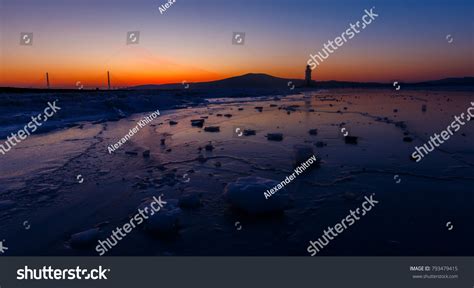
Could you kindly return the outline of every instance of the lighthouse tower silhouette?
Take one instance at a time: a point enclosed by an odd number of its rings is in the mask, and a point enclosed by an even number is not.
[[[305,75],[305,86],[307,86],[307,87],[311,86],[311,73],[312,71],[309,65],[306,66]]]

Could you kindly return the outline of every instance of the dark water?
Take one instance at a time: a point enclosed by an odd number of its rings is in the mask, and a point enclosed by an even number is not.
[[[365,195],[373,195],[379,202],[370,212],[332,241],[321,251],[320,255],[474,255],[473,211],[474,199],[472,185],[474,181],[473,124],[468,122],[448,140],[418,163],[410,159],[415,147],[423,145],[433,133],[440,133],[454,120],[453,116],[465,113],[473,100],[472,92],[359,90],[314,91],[294,96],[241,99],[214,99],[206,106],[177,110],[162,111],[162,115],[137,133],[113,154],[108,153],[107,146],[117,142],[147,113],[137,114],[119,121],[96,124],[85,122],[83,126],[32,136],[6,155],[1,155],[2,167],[0,200],[11,200],[14,204],[0,210],[0,238],[5,240],[10,255],[96,255],[94,248],[72,249],[67,242],[71,235],[97,226],[101,227],[100,239],[109,236],[112,229],[125,224],[144,198],[162,194],[171,202],[183,195],[200,193],[202,204],[198,209],[182,209],[179,216],[180,228],[177,233],[163,237],[151,236],[139,227],[126,236],[108,255],[307,255],[308,241],[318,239],[326,228],[338,223],[362,203]],[[307,171],[286,187],[292,198],[291,207],[281,215],[250,216],[231,209],[223,196],[224,186],[240,177],[257,176],[281,181],[293,171],[295,145],[310,146],[321,163],[319,168]],[[207,116],[204,126],[219,126],[220,132],[212,133],[191,125],[189,120]],[[283,133],[283,141],[267,141],[266,133]],[[357,144],[346,144],[343,135],[358,136]],[[257,135],[239,136],[244,129],[254,129]],[[152,157],[146,159],[140,154],[149,148]],[[317,135],[309,135],[309,129],[318,129]],[[446,222],[452,222],[453,230],[447,230]],[[205,151],[206,144],[214,146],[212,151]],[[404,142],[403,137],[411,137],[412,142]],[[138,155],[128,155],[126,151],[136,151]],[[169,120],[177,121],[177,125],[169,125]],[[253,107],[263,107],[262,113]],[[151,112],[161,107],[150,107]]]

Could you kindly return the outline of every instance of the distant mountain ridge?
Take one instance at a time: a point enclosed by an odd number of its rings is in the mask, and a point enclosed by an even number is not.
[[[148,89],[183,89],[183,87],[188,87],[194,89],[287,89],[290,87],[303,88],[304,80],[300,79],[296,79],[282,78],[262,73],[250,73],[242,75],[214,81],[189,83],[155,84],[141,85],[128,88],[137,90]],[[422,87],[427,86],[431,87],[442,86],[474,86],[474,77],[463,77],[461,78],[447,78],[438,80],[410,83],[398,82],[398,85],[413,87]],[[324,81],[314,81],[313,79],[312,84],[309,88],[333,88],[358,87],[362,88],[367,87],[386,87],[392,83],[365,82],[337,81],[336,80]]]
[[[243,88],[260,89],[273,89],[277,88],[288,87],[288,82],[291,81],[294,83],[298,82],[299,84],[303,83],[303,80],[297,79],[291,79],[281,78],[261,73],[250,73],[242,75],[214,81],[204,82],[163,84],[157,85],[153,84],[130,87],[132,89],[182,89],[184,85],[188,84],[192,86],[193,89],[226,89],[230,88],[235,89]]]
[[[185,88],[189,88],[189,90],[220,90],[226,94],[234,94],[254,92],[258,94],[265,93],[269,91],[281,93],[292,93],[293,90],[330,88],[392,88],[396,85],[392,83],[362,82],[340,81],[333,80],[327,81],[317,81],[313,80],[310,87],[305,87],[303,79],[296,79],[282,78],[262,73],[250,73],[242,75],[214,81],[202,82],[189,82],[165,84],[153,84],[133,86],[119,90],[186,90]],[[447,78],[436,80],[412,83],[396,82],[404,88],[423,88],[446,87],[466,87],[474,90],[474,77],[461,77],[457,78]],[[0,93],[49,92],[53,91],[58,92],[76,92],[74,93],[95,91],[102,93],[107,93],[107,91],[119,91],[117,90],[95,89],[61,89],[29,88],[0,87]]]

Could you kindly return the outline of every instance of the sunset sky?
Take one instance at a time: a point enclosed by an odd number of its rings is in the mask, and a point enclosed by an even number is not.
[[[110,70],[113,86],[128,86],[141,84],[189,82],[213,80],[249,73],[264,73],[287,78],[303,78],[305,66],[310,54],[321,50],[324,43],[335,38],[363,16],[364,10],[372,8],[379,16],[375,21],[336,51],[312,72],[314,80],[384,81],[418,81],[453,77],[474,76],[474,0],[435,1],[386,1],[252,0],[178,0],[161,15],[158,8],[167,0],[2,0],[0,30],[1,56],[0,86],[33,87],[44,87],[44,73],[49,72],[52,87],[74,87],[79,80],[86,88],[106,86],[106,71]],[[33,46],[20,45],[20,32],[33,32]],[[245,45],[232,45],[232,32],[246,32]],[[126,45],[127,31],[140,31],[139,44]],[[446,38],[449,33],[452,38],[452,44]]]

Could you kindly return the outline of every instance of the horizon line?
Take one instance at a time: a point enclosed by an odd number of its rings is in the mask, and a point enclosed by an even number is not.
[[[334,82],[346,83],[367,84],[391,84],[396,82],[402,84],[414,84],[430,82],[451,79],[455,79],[474,78],[474,76],[461,76],[459,77],[447,77],[435,79],[420,81],[407,82],[400,80],[392,79],[387,82],[367,81],[339,80],[334,79],[318,81],[313,79],[310,80],[317,83]],[[305,79],[295,78],[286,78],[280,77],[265,73],[255,72],[248,72],[248,73],[232,76],[224,78],[220,78],[212,80],[197,82],[190,82],[183,80],[184,82],[189,84],[208,83],[226,80],[229,79],[241,77],[248,75],[262,75],[280,79],[285,80],[301,81],[305,82]],[[94,88],[84,88],[78,89],[76,84],[76,88],[61,88],[61,86],[57,88],[50,87],[38,88],[33,87],[17,86],[0,86],[0,89],[10,88],[17,89],[35,89],[58,90],[96,90],[103,87],[107,88],[107,84],[101,86],[97,86]],[[115,89],[104,89],[107,90],[114,90],[127,89],[131,87],[150,86],[180,85],[184,83],[174,82],[172,83],[166,83],[160,84],[152,83],[142,84],[130,86],[115,86]]]

